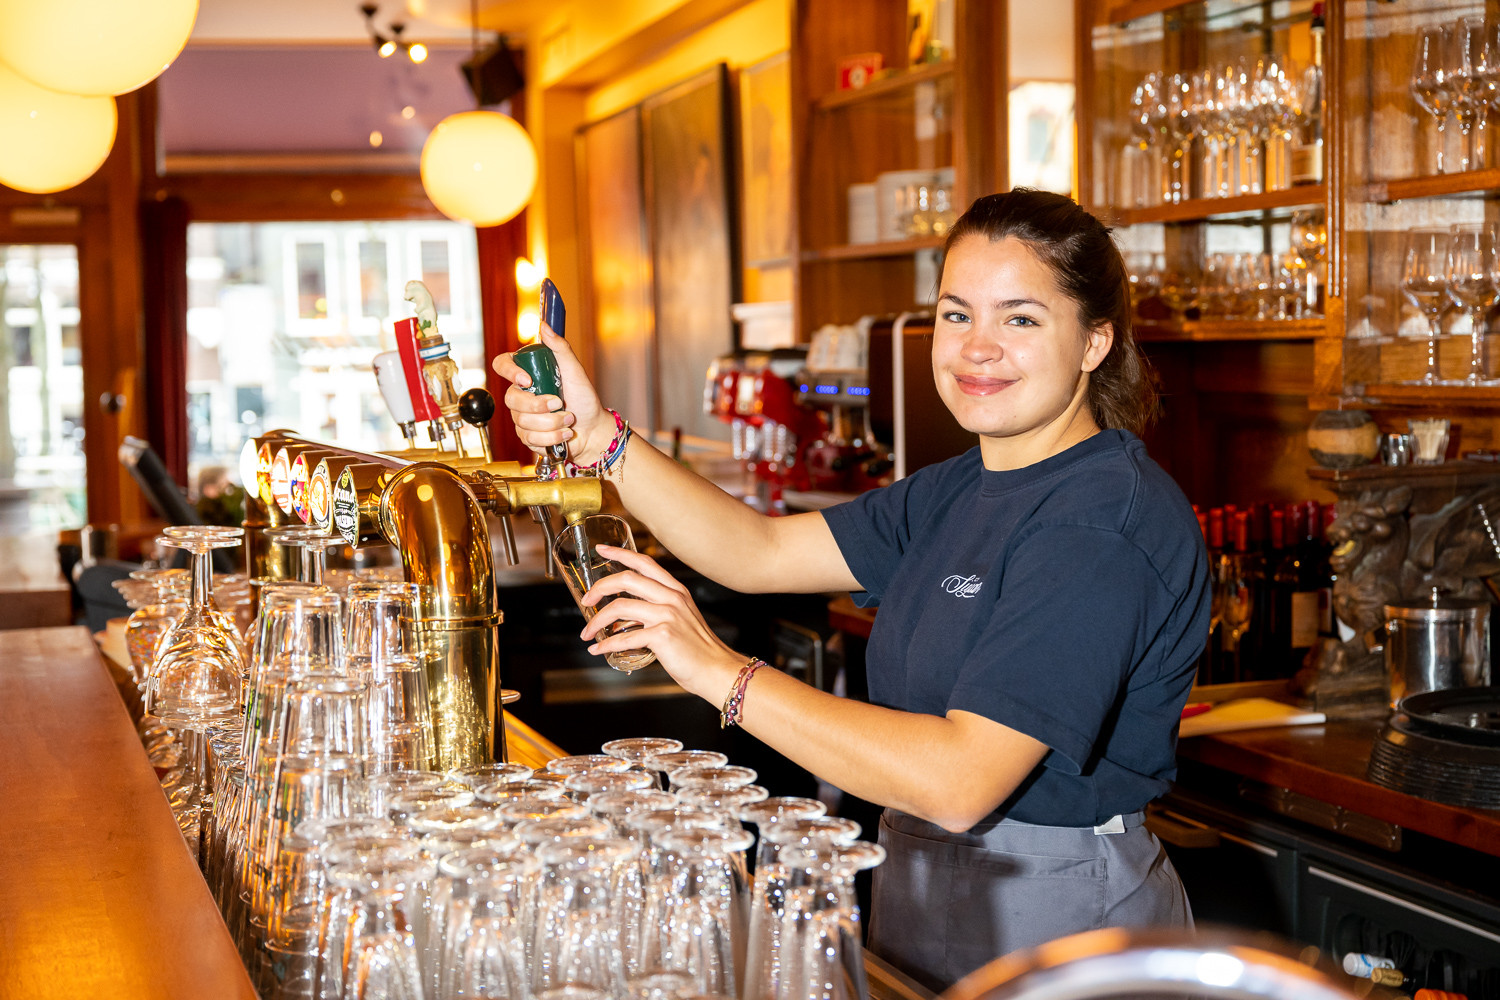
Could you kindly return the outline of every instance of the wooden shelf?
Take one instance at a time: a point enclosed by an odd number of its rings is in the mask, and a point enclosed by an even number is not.
[[[1493,406],[1500,403],[1500,386],[1436,385],[1393,383],[1371,384],[1349,386],[1362,405],[1377,406],[1431,406],[1444,404]]]
[[[1348,469],[1308,468],[1307,474],[1311,479],[1328,482],[1384,484],[1400,481],[1447,479],[1466,482],[1484,482],[1500,477],[1500,463],[1462,459],[1428,464],[1412,464],[1393,466],[1375,463]]]
[[[1383,204],[1401,200],[1464,195],[1482,196],[1500,189],[1500,167],[1481,170],[1397,179],[1369,184],[1358,190],[1358,196],[1364,201]]]
[[[1315,339],[1326,331],[1326,322],[1321,316],[1308,319],[1272,321],[1246,320],[1186,320],[1179,323],[1156,321],[1143,322],[1135,327],[1136,339],[1146,342],[1283,341],[1302,341]]]
[[[1187,5],[1188,0],[1119,0],[1107,6],[1106,23],[1121,24],[1140,18],[1164,13]]]
[[[823,112],[877,99],[923,82],[949,77],[953,74],[954,65],[952,59],[941,62],[921,65],[912,69],[897,71],[889,75],[878,78],[862,87],[833,91],[817,99],[813,105],[815,111]]]
[[[1211,219],[1253,214],[1280,209],[1323,206],[1327,191],[1323,184],[1300,186],[1258,194],[1219,198],[1201,198],[1143,208],[1115,209],[1111,214],[1117,226],[1125,226],[1142,224],[1205,221]]]
[[[915,239],[859,244],[848,244],[803,251],[801,259],[807,262],[871,259],[909,255],[923,250],[940,249],[943,244],[943,237],[926,237]]]

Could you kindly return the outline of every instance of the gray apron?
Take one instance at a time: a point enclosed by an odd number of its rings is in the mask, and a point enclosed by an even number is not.
[[[937,992],[998,956],[1078,932],[1112,926],[1192,927],[1190,908],[1180,880],[1156,837],[1143,826],[1143,812],[1116,817],[1099,828],[1045,827],[1005,819],[956,834],[896,810],[885,809],[878,838],[888,857],[873,875],[869,949]]]

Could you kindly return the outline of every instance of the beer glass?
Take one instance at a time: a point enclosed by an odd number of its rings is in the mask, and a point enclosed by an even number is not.
[[[609,597],[599,605],[585,605],[582,598],[597,581],[609,575],[623,571],[625,567],[600,555],[597,550],[598,545],[610,545],[635,551],[635,544],[629,526],[622,518],[613,515],[597,514],[564,526],[554,539],[553,552],[554,560],[570,592],[586,618],[590,620],[603,604],[615,598]],[[641,648],[607,653],[606,660],[614,669],[626,672],[638,670],[655,661],[655,654],[648,649]],[[606,628],[600,636],[608,636],[642,627],[639,623],[619,622]]]

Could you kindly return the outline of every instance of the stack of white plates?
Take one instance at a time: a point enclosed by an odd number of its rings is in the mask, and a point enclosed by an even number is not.
[[[848,243],[853,244],[875,243],[879,237],[879,221],[877,209],[877,185],[873,183],[859,183],[848,186]]]

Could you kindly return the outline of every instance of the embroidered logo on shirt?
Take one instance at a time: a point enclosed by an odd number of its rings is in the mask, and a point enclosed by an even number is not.
[[[973,598],[979,593],[983,581],[978,576],[960,576],[955,574],[948,577],[941,584],[942,588],[949,594],[964,598]]]

